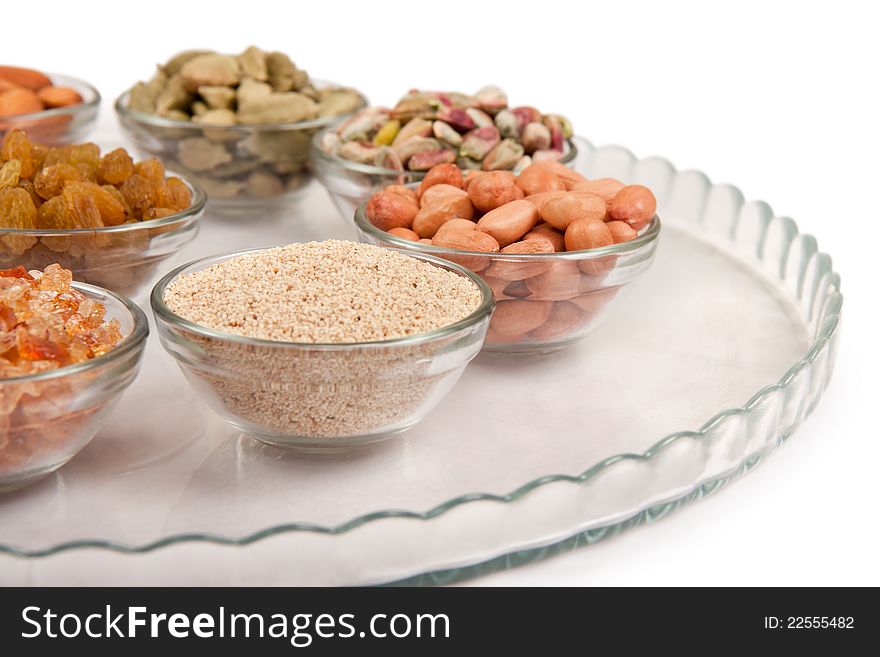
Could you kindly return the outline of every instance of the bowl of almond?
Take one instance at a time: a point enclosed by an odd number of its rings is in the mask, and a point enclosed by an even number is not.
[[[0,138],[13,129],[23,130],[32,139],[52,146],[81,141],[92,129],[97,119],[101,97],[97,89],[85,81],[65,75],[44,73],[35,69],[0,65]]]

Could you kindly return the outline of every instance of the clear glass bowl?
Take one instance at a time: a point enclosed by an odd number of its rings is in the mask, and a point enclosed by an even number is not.
[[[464,268],[426,254],[406,254],[473,280],[482,292],[482,303],[471,315],[451,325],[419,335],[382,341],[340,344],[313,344],[270,341],[227,334],[192,323],[171,311],[163,301],[165,289],[178,277],[257,250],[247,250],[196,260],[165,275],[152,290],[151,302],[162,346],[175,358],[191,385],[206,403],[226,421],[265,443],[308,451],[342,450],[379,441],[415,426],[446,396],[472,358],[481,350],[495,303],[490,289],[482,280]]]
[[[288,124],[209,126],[136,112],[128,108],[129,92],[125,92],[116,100],[115,109],[121,125],[141,156],[158,158],[169,167],[182,172],[205,188],[212,209],[228,214],[245,214],[282,205],[299,193],[311,178],[308,171],[310,140],[317,131],[340,122],[351,113]],[[327,82],[315,81],[318,87],[338,86]],[[366,106],[366,99],[361,95],[361,103],[353,112]]]
[[[423,179],[426,172],[404,171],[357,163],[326,152],[321,145],[325,134],[331,133],[332,128],[327,128],[314,135],[311,142],[311,165],[316,177],[327,190],[334,204],[342,216],[347,220],[353,216],[357,208],[373,194],[389,185],[417,183]],[[577,149],[574,140],[568,140],[565,153],[559,161],[572,167],[577,157]]]
[[[355,223],[362,241],[377,245],[437,256],[465,267],[477,273],[493,291],[497,304],[485,344],[486,351],[535,353],[555,351],[577,342],[598,326],[623,288],[643,274],[653,262],[661,225],[656,215],[634,240],[607,247],[582,251],[518,255],[472,252],[444,248],[398,238],[376,227],[365,217],[363,204],[355,211]]]
[[[97,120],[101,99],[98,90],[87,82],[66,75],[49,74],[54,85],[73,88],[83,97],[83,104],[46,110],[39,112],[13,116],[0,116],[0,137],[10,130],[20,129],[26,132],[31,141],[54,146],[83,141],[93,128]]]
[[[102,356],[55,370],[26,376],[0,379],[0,493],[25,486],[63,466],[93,438],[117,400],[137,375],[145,342],[149,332],[147,318],[141,309],[132,301],[96,286],[74,283],[74,287],[87,297],[105,304],[107,319],[118,318],[124,338],[117,347]]]
[[[20,265],[28,269],[44,269],[48,264],[57,263],[73,272],[75,280],[100,286],[137,299],[146,292],[145,288],[152,281],[160,264],[169,257],[177,253],[198,235],[199,220],[204,214],[206,199],[204,190],[180,175],[192,192],[192,204],[187,210],[163,218],[95,229],[64,230],[0,228],[0,268],[12,268]]]

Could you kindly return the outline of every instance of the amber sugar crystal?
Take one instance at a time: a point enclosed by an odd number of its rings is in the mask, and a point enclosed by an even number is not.
[[[0,149],[0,228],[29,229],[94,229],[169,216],[190,208],[192,198],[191,189],[179,178],[167,177],[163,164],[154,158],[135,163],[125,149],[118,148],[102,155],[98,146],[92,143],[74,144],[53,148],[30,141],[22,130],[11,130],[3,139]]]
[[[34,271],[29,272],[22,267],[0,271],[0,379],[22,376],[75,364],[97,357],[113,349],[122,338],[118,320],[105,318],[106,308],[100,303],[88,298],[72,287],[72,273],[53,263],[44,272]]]

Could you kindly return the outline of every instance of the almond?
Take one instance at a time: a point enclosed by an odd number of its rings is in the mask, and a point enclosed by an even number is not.
[[[479,230],[489,234],[496,239],[501,246],[505,246],[519,240],[538,223],[538,211],[532,203],[524,200],[516,200],[505,204],[487,213],[479,220],[477,225]]]
[[[18,67],[6,66],[0,66],[0,79],[4,80],[20,87],[35,91],[52,85],[52,81],[44,74],[36,70]]]
[[[14,116],[39,112],[44,109],[36,94],[25,88],[16,88],[0,93],[0,116]]]
[[[83,100],[82,96],[74,89],[67,87],[45,87],[37,93],[39,100],[44,104],[46,108],[54,108],[63,107],[81,104]]]

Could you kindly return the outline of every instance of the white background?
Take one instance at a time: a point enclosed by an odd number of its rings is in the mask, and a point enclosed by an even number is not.
[[[410,87],[472,91],[490,82],[504,87],[513,102],[569,115],[577,131],[597,144],[621,143],[640,156],[660,154],[681,168],[701,168],[715,181],[736,183],[749,198],[767,200],[779,214],[789,215],[831,255],[844,283],[844,329],[835,377],[817,411],[784,448],[733,487],[654,525],[543,563],[476,580],[473,584],[580,585],[832,585],[879,584],[877,482],[880,477],[880,434],[878,416],[877,282],[880,263],[880,132],[878,15],[871,2],[750,2],[488,2],[268,2],[51,2],[44,0],[4,11],[0,61],[75,75],[95,83],[108,101],[178,50],[197,47],[236,52],[251,44],[284,51],[314,76],[359,87],[374,103],[391,104]]]

